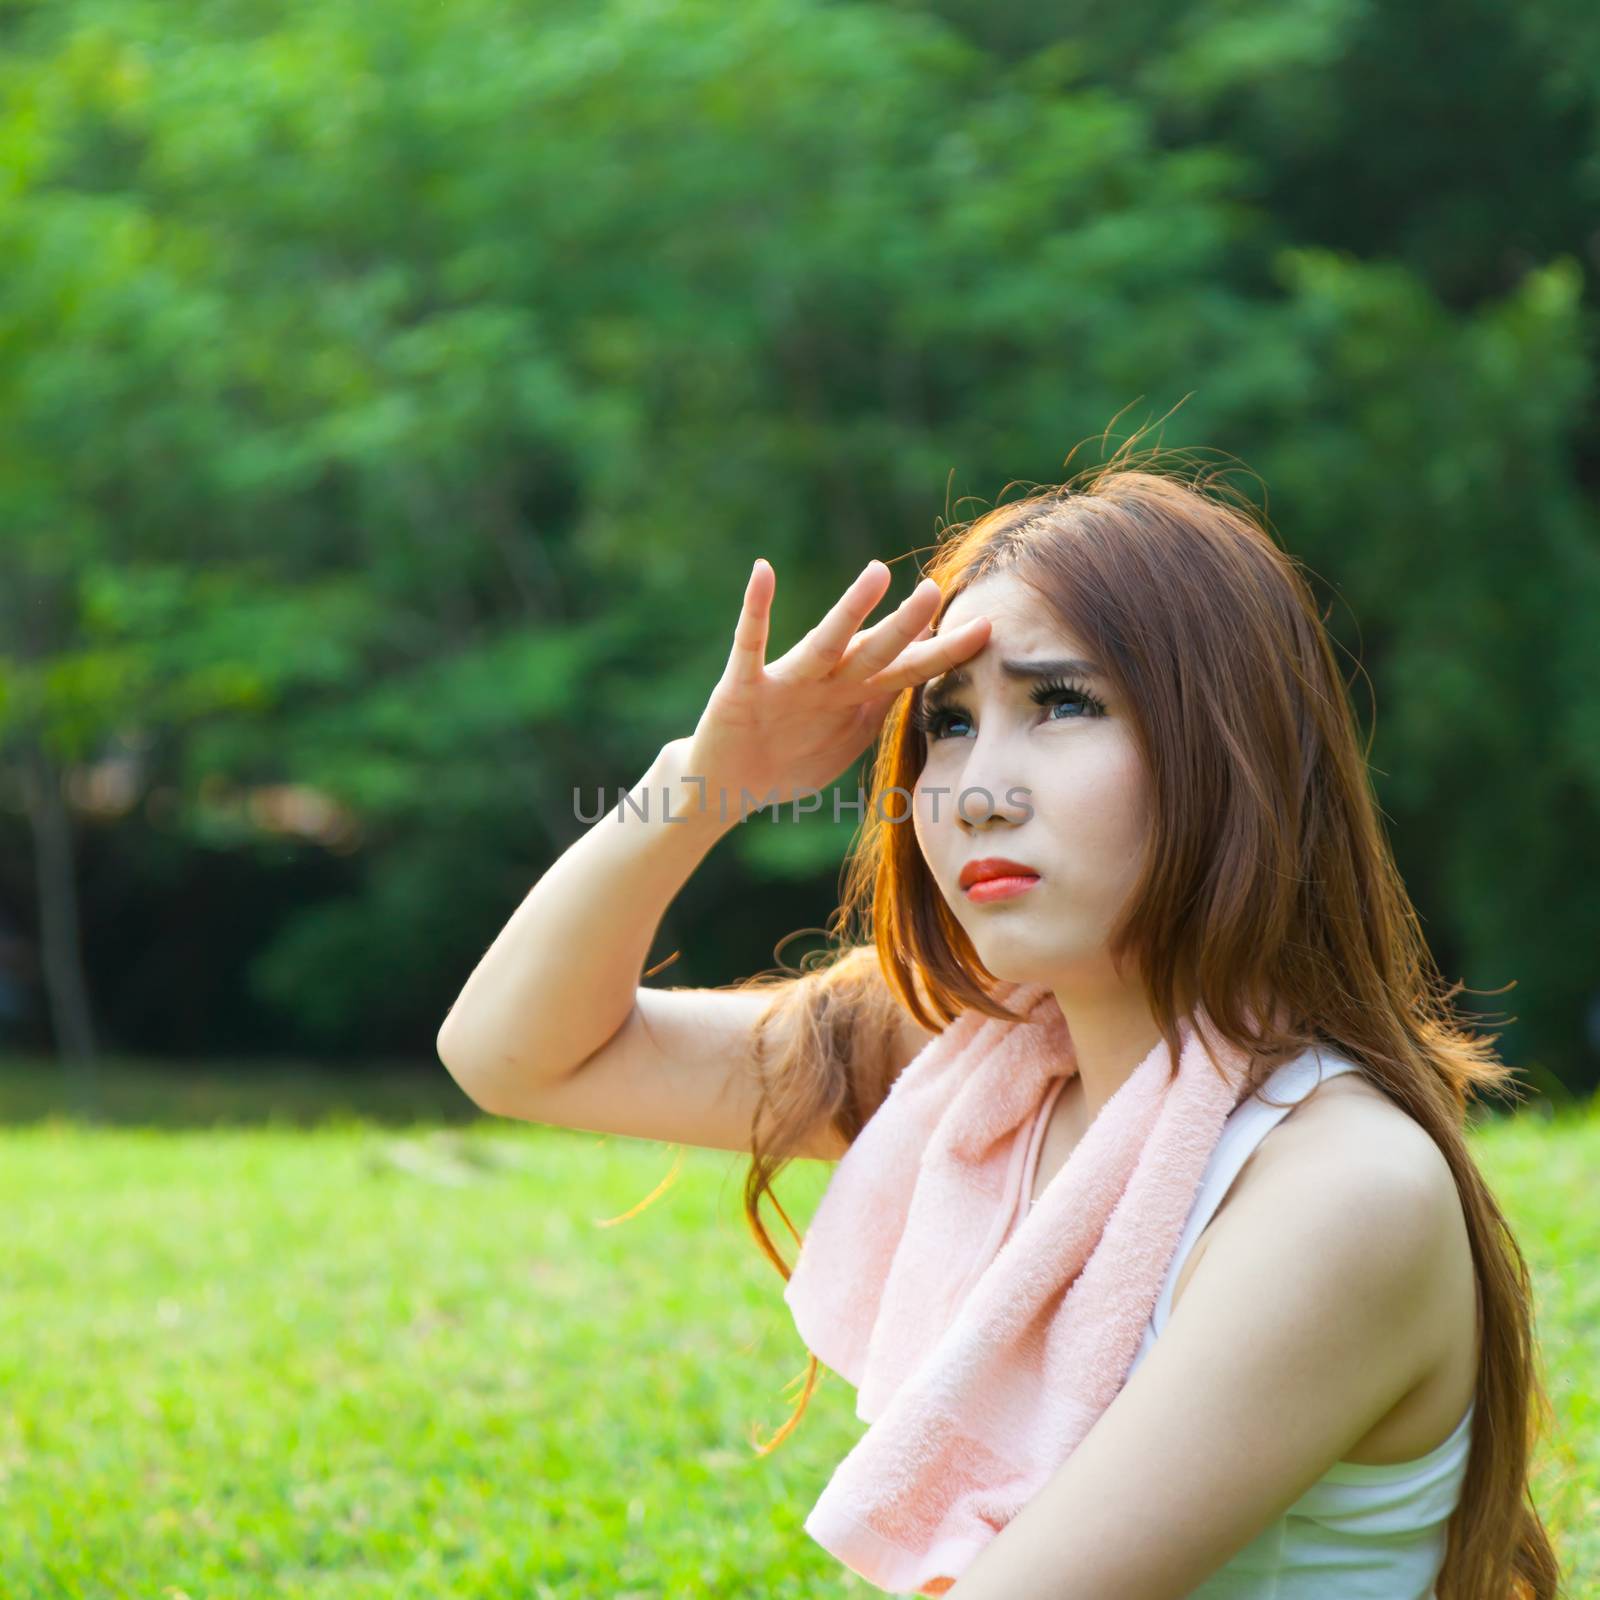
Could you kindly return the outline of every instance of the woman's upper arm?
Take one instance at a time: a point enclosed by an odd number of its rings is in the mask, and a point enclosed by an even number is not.
[[[746,989],[638,988],[633,1009],[611,1038],[570,1073],[553,1080],[531,1081],[514,1092],[514,1098],[485,1106],[494,1114],[547,1124],[748,1153],[760,1087],[756,1066],[756,1023],[782,991],[803,980]],[[852,1070],[881,1082],[881,1093],[932,1036],[902,1010],[892,1038],[885,1044],[864,1040]],[[811,1128],[802,1132],[790,1153],[802,1158],[838,1160],[850,1144],[826,1109]],[[767,1048],[769,1057],[781,1044],[773,1038]]]
[[[547,1124],[718,1149],[749,1151],[759,1088],[755,1065],[756,1023],[775,998],[777,986],[748,989],[641,988],[626,1019],[607,1041],[569,1073],[552,1080],[531,1080],[506,1099],[485,1107],[494,1114]],[[826,1116],[803,1139],[795,1154],[835,1160],[846,1144]]]

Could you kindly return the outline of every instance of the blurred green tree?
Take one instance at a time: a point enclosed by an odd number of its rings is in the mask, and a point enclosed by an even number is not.
[[[1439,22],[1341,0],[1068,10],[1054,33],[1000,12],[789,0],[510,11],[489,1],[177,6],[169,0],[65,0],[6,12],[0,100],[0,554],[8,632],[0,665],[0,762],[47,797],[120,749],[138,751],[140,803],[116,829],[126,870],[170,847],[246,856],[259,868],[244,955],[219,936],[205,960],[247,959],[251,1026],[273,1047],[422,1054],[466,970],[536,873],[581,829],[572,797],[631,783],[660,742],[687,731],[720,667],[749,559],[764,553],[780,574],[774,636],[784,649],[871,555],[903,558],[893,600],[915,582],[914,552],[1009,483],[1053,480],[1068,450],[1142,399],[1169,443],[1234,451],[1268,483],[1278,533],[1338,597],[1329,620],[1372,679],[1379,792],[1445,971],[1490,991],[1519,980],[1507,1051],[1553,1083],[1592,1084],[1590,911],[1573,886],[1596,878],[1597,572],[1593,424],[1594,97],[1563,56],[1560,0],[1493,23],[1507,49],[1432,50]],[[661,933],[692,951],[680,981],[716,981],[761,966],[779,934],[827,914],[850,818],[793,829],[748,825],[705,866]],[[35,799],[30,816],[57,1046],[83,1054],[93,1038],[75,931],[73,806]],[[1515,195],[1461,159],[1464,118],[1504,58],[1520,87]],[[1427,117],[1367,70],[1390,42],[1430,65]],[[273,900],[290,852],[336,864],[317,891]],[[120,1044],[173,1048],[150,1010],[106,1023]],[[220,1005],[199,1030],[212,1049],[243,1045]]]

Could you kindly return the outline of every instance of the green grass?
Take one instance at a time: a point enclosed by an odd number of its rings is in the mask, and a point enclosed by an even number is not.
[[[7,1600],[80,1596],[193,1600],[403,1597],[821,1596],[876,1593],[808,1539],[801,1522],[838,1461],[860,1435],[848,1386],[825,1369],[800,1430],[765,1460],[749,1444],[753,1427],[768,1438],[788,1414],[805,1358],[773,1270],[755,1251],[739,1207],[743,1157],[687,1148],[665,1190],[628,1221],[603,1225],[648,1198],[681,1159],[674,1147],[480,1118],[443,1071],[424,1079],[375,1076],[335,1088],[305,1073],[223,1079],[108,1068],[102,1122],[51,1115],[51,1075],[21,1067],[0,1076],[0,1197],[7,1223],[0,1267],[0,1593]],[[1563,1430],[1534,1485],[1578,1597],[1600,1586],[1600,1410],[1596,1400],[1599,1221],[1589,1200],[1600,1155],[1600,1118],[1491,1124],[1473,1139],[1537,1273],[1545,1356]],[[798,1162],[783,1179],[784,1202],[802,1227],[831,1168]]]
[[[1570,1600],[1589,1600],[1600,1593],[1600,1269],[1600,1206],[1596,1206],[1596,1174],[1600,1172],[1600,1099],[1598,1095],[1585,1106],[1547,1119],[1531,1112],[1488,1120],[1471,1135],[1472,1149],[1527,1259],[1533,1280],[1540,1351],[1555,1418],[1553,1435],[1540,1442],[1532,1493],[1555,1542]]]

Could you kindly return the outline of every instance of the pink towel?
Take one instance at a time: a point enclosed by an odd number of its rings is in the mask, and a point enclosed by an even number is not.
[[[1002,983],[995,998],[1024,1021],[1001,1021],[970,1010],[960,1014],[905,1068],[838,1164],[814,1214],[784,1295],[808,1349],[858,1389],[856,1414],[871,1425],[836,1469],[803,1525],[811,1536],[862,1577],[888,1591],[941,1595],[1070,1455],[1123,1385],[1222,1124],[1246,1090],[1246,1060],[1217,1036],[1202,1012],[1180,1022],[1179,1073],[1169,1088],[1170,1053],[1161,1040],[1107,1102],[1031,1211],[1021,1190],[1029,1141],[1055,1080],[1077,1072],[1069,1031],[1049,988]],[[1227,1078],[1206,1058],[1201,1035]]]

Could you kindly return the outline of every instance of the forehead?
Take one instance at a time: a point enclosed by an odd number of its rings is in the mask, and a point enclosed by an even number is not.
[[[1061,626],[1026,585],[996,576],[985,579],[952,599],[939,624],[941,632],[979,615],[990,617],[991,631],[983,647],[954,669],[936,676],[917,689],[918,698],[926,699],[964,688],[993,674],[1007,685],[1024,684],[1043,677],[1072,674],[1103,679],[1103,670],[1088,658],[1076,635]]]
[[[952,599],[940,619],[937,631],[946,632],[979,615],[990,618],[991,632],[982,649],[969,659],[967,665],[986,671],[997,657],[1027,654],[1084,655],[1080,640],[1057,621],[1030,587],[1007,575],[993,574],[967,588]]]

